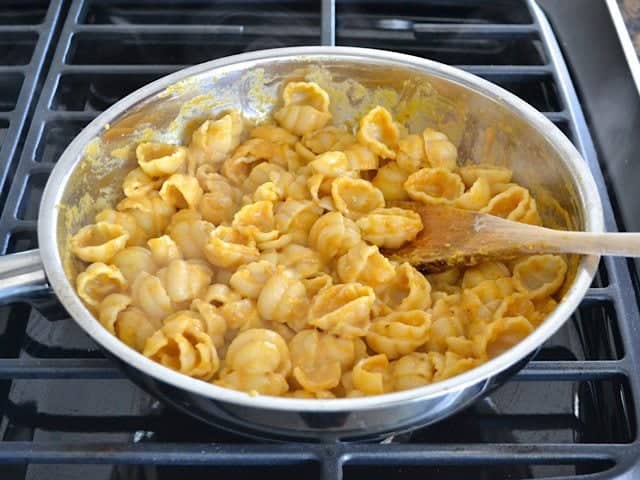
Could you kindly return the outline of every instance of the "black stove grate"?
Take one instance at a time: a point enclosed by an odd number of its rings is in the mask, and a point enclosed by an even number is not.
[[[625,260],[606,258],[587,297],[573,317],[513,380],[461,413],[431,427],[388,439],[381,444],[263,444],[203,425],[155,401],[127,381],[65,314],[53,309],[41,313],[31,305],[19,303],[0,308],[0,478],[5,479],[103,479],[248,478],[253,475],[332,480],[436,478],[440,479],[555,478],[615,479],[640,476],[637,423],[640,413],[640,316]],[[59,0],[23,15],[26,27],[9,27],[12,13],[0,10],[0,176],[16,168],[0,217],[0,252],[9,253],[36,247],[37,204],[49,173],[68,142],[102,110],[143,84],[189,64],[258,48],[321,43],[385,48],[441,60],[501,84],[541,110],[572,139],[584,156],[599,185],[609,230],[617,229],[602,174],[578,100],[551,28],[537,6],[530,1],[456,2],[441,0],[403,2],[331,0],[301,1],[156,1]],[[53,54],[39,98],[30,103],[47,55],[47,41],[58,26],[61,30],[57,44],[48,47]],[[21,154],[16,151],[31,104],[33,116]],[[4,37],[11,37],[11,48],[4,48]],[[11,82],[19,76],[22,88]]]

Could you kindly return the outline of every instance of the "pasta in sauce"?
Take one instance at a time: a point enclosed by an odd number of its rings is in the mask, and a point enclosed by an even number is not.
[[[78,294],[106,329],[134,349],[165,366],[198,379],[249,393],[323,399],[372,395],[415,388],[461,374],[508,349],[532,332],[557,305],[556,296],[565,280],[568,264],[558,255],[529,255],[509,263],[489,262],[467,269],[456,268],[425,276],[407,263],[397,264],[382,255],[381,248],[397,248],[413,240],[423,228],[419,214],[392,205],[392,201],[411,199],[428,204],[447,204],[540,225],[535,199],[527,189],[513,182],[511,170],[501,167],[457,164],[457,150],[444,133],[428,128],[417,134],[409,134],[379,105],[367,113],[353,132],[330,123],[330,96],[313,82],[291,82],[283,90],[283,105],[274,115],[274,122],[248,129],[237,111],[204,122],[193,134],[189,146],[145,142],[136,146],[138,165],[123,180],[124,200],[96,216],[95,223],[82,227],[71,240],[73,253],[88,266],[75,280]]]

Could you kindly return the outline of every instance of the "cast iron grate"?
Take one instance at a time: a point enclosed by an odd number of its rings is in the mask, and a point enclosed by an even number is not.
[[[434,426],[376,444],[261,444],[202,424],[159,404],[127,381],[65,314],[51,310],[44,315],[30,305],[18,303],[0,308],[0,466],[2,479],[91,479],[246,478],[254,475],[333,480],[436,478],[440,479],[557,478],[612,479],[640,475],[636,419],[640,416],[639,315],[625,260],[606,259],[580,310],[541,350],[535,359],[510,382],[461,413]],[[320,43],[385,48],[446,61],[500,84],[540,109],[570,137],[584,156],[599,185],[609,230],[617,229],[604,182],[581,109],[553,33],[537,6],[532,1],[458,2],[439,0],[402,2],[337,0],[295,1],[144,1],[72,0],[69,7],[53,57],[0,218],[0,247],[5,254],[36,247],[37,204],[49,172],[69,141],[101,111],[139,86],[184,66],[217,57],[261,48]],[[13,14],[32,26],[19,30],[0,14],[0,137],[5,142],[0,151],[0,172],[8,172],[28,105],[44,56],[43,37],[56,25],[60,4],[54,2],[47,12],[34,9]],[[5,29],[16,48],[6,52]],[[29,57],[28,46],[33,40],[36,49]]]
[[[32,108],[35,103],[34,99],[42,74],[47,52],[61,11],[61,1],[57,0],[49,3],[45,1],[30,0],[23,2],[4,2],[0,7],[0,206],[6,197],[5,182],[18,157],[25,132],[25,123]]]

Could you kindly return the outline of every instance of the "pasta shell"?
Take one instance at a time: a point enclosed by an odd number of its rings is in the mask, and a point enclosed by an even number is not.
[[[120,271],[126,279],[128,284],[132,284],[140,272],[146,272],[150,274],[154,274],[158,268],[153,260],[151,252],[147,249],[142,247],[128,247],[118,253],[113,257],[112,262]]]
[[[257,260],[260,254],[259,250],[243,235],[229,227],[219,226],[209,235],[208,241],[204,248],[204,252],[207,259],[212,265],[229,269],[234,269],[244,264]]]
[[[389,248],[397,248],[410,241],[414,240],[423,227],[420,215],[412,211],[395,207],[393,208],[380,208],[373,211],[357,220],[356,224],[360,229],[362,238],[368,242],[380,247]]]
[[[125,212],[133,216],[137,224],[145,233],[148,239],[162,234],[167,226],[171,217],[175,212],[175,208],[170,204],[164,201],[157,192],[152,192],[146,196],[133,198],[126,198],[119,202],[116,209],[121,212]]]
[[[423,310],[411,310],[404,312],[395,312],[383,317],[378,318],[373,321],[366,336],[367,343],[372,350],[378,353],[383,353],[390,359],[395,359],[414,351],[428,340],[431,323],[430,315]]]
[[[307,134],[303,137],[302,142],[307,148],[317,155],[330,151],[343,151],[349,146],[355,143],[355,137],[345,130],[333,126],[329,126]]]
[[[251,129],[249,136],[252,138],[259,138],[274,143],[286,144],[292,146],[294,146],[298,141],[298,137],[284,129],[272,124],[264,124]]]
[[[393,201],[406,200],[410,197],[405,189],[404,185],[410,175],[402,169],[396,162],[389,162],[377,171],[377,172],[371,183],[382,192],[386,201]]]
[[[283,323],[285,323],[297,332],[306,326],[307,322],[306,314],[309,307],[309,302],[304,284],[300,280],[294,273],[288,270],[282,270],[273,276],[266,282],[261,291],[257,301],[257,307],[261,317],[267,320]]]
[[[210,283],[213,275],[213,271],[204,261],[192,260],[184,260],[178,259],[172,261],[165,267],[157,272],[157,276],[161,281],[171,301],[177,304],[195,299],[203,293]]]
[[[428,355],[424,353],[414,352],[403,356],[391,363],[391,374],[393,379],[394,391],[400,391],[415,388],[429,384],[432,380],[434,372],[434,368]]]
[[[151,239],[147,243],[153,260],[156,265],[160,267],[165,266],[173,260],[180,259],[182,258],[182,254],[178,246],[169,235],[163,235],[163,236]]]
[[[425,167],[430,166],[430,164],[427,164],[423,136],[421,135],[409,135],[398,140],[398,150],[396,160],[397,164],[407,175]]]
[[[318,251],[325,260],[331,259],[344,254],[352,247],[359,243],[361,239],[359,229],[351,219],[347,218],[340,212],[331,212],[323,215],[315,221],[309,232],[309,244],[314,250]]]
[[[147,239],[146,233],[137,223],[135,218],[131,215],[129,213],[121,212],[111,209],[105,209],[95,216],[96,223],[104,222],[119,225],[124,228],[129,235],[127,246],[139,246],[144,245]]]
[[[357,135],[358,141],[376,154],[384,158],[395,159],[396,155],[395,151],[399,138],[399,131],[390,114],[384,107],[377,106],[366,114],[360,121],[360,128]]]
[[[227,351],[225,362],[226,367],[234,371],[250,373],[278,373],[286,376],[291,370],[291,363],[287,344],[277,333],[264,329],[249,329],[239,334],[231,343]]]
[[[148,175],[140,168],[135,168],[126,175],[123,181],[123,191],[127,197],[140,197],[149,194],[150,192],[158,190],[162,184],[163,180],[162,178],[154,178]]]
[[[180,146],[160,143],[146,142],[138,145],[136,149],[136,155],[138,163],[143,172],[150,177],[158,177],[171,175],[176,172],[182,167],[186,160],[187,149]]]
[[[183,208],[196,209],[203,195],[203,191],[197,179],[193,176],[181,174],[174,174],[165,181],[162,186],[160,191],[160,195],[165,202],[179,209]]]
[[[355,366],[352,373],[352,380],[354,388],[366,395],[375,395],[384,393],[390,391],[392,386],[392,379],[388,359],[385,354],[379,354],[360,360]]]
[[[193,318],[187,315],[179,315],[167,321],[161,329],[155,333],[146,341],[143,354],[165,366],[190,376],[206,380],[211,378],[219,368],[219,361],[216,349],[210,336],[203,331],[200,324]]]
[[[136,278],[131,288],[131,293],[133,301],[133,305],[139,308],[152,318],[163,318],[173,312],[174,307],[164,285],[158,277],[142,271]]]
[[[341,177],[333,181],[331,187],[331,195],[336,209],[351,219],[356,219],[374,210],[385,206],[385,202],[383,193],[369,182],[365,180]]]
[[[90,307],[97,307],[103,300],[107,296],[113,293],[118,293],[122,292],[126,289],[127,285],[126,279],[119,270],[115,266],[97,262],[89,265],[85,271],[79,274],[76,280],[76,289],[80,298],[86,302]]]
[[[490,185],[497,184],[506,184],[510,182],[512,177],[512,171],[507,168],[494,165],[480,164],[470,164],[459,168],[458,173],[462,179],[466,187],[469,188],[480,178],[485,178]]]
[[[263,259],[240,266],[231,277],[229,283],[234,290],[245,297],[252,299],[257,299],[265,284],[277,271],[276,265]]]
[[[336,271],[341,281],[347,283],[356,281],[374,287],[385,283],[391,280],[395,275],[395,269],[389,260],[381,254],[376,246],[368,245],[363,241],[353,247],[344,255],[337,260]]]
[[[519,291],[528,294],[530,298],[535,299],[546,297],[555,294],[560,288],[564,282],[567,270],[567,264],[560,256],[554,255],[534,255],[518,262],[513,269],[513,276],[515,288]]]
[[[309,314],[309,323],[314,326],[326,332],[345,338],[352,338],[364,336],[369,328],[371,308],[375,299],[375,295],[372,289],[356,283],[350,283],[331,286],[319,292],[313,300]]]
[[[478,211],[487,205],[491,197],[490,185],[484,177],[480,177],[474,183],[465,193],[455,200],[455,207],[471,210]]]
[[[420,201],[426,204],[453,204],[455,200],[462,196],[464,192],[464,185],[459,176],[444,168],[440,167],[436,168],[424,168],[410,175],[404,184],[404,187],[409,195],[413,200]]]
[[[450,170],[455,169],[457,161],[457,148],[452,144],[444,133],[428,128],[423,131],[423,138],[426,157],[429,164],[432,168],[444,168]]]
[[[530,195],[528,190],[519,186],[513,186],[492,198],[486,207],[481,210],[481,212],[505,218],[509,220],[533,224],[541,224],[537,211],[535,200]]]
[[[86,262],[108,262],[120,251],[125,248],[130,235],[121,225],[104,222],[100,222],[82,228],[71,238],[71,248],[73,253],[82,260]]]
[[[207,120],[198,128],[193,132],[189,149],[189,156],[196,165],[208,164],[219,165],[238,146],[243,129],[243,121],[241,116],[235,111],[231,111],[217,120]]]
[[[277,229],[283,234],[289,235],[293,241],[303,245],[307,244],[309,234],[313,224],[315,223],[322,213],[322,209],[309,200],[296,200],[289,199],[278,204],[276,208],[275,221]]]
[[[428,281],[424,276],[408,263],[403,263],[395,269],[395,275],[392,281],[384,285],[380,292],[379,297],[390,309],[398,311],[419,310],[425,310],[431,306],[431,286]]]

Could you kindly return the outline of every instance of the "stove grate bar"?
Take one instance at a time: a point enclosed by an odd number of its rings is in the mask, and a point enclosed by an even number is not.
[[[85,358],[75,359],[57,358],[35,359],[6,359],[0,359],[0,379],[98,379],[119,378],[123,376],[118,368],[109,359],[95,358]],[[530,361],[514,378],[518,380],[535,381],[578,381],[602,379],[626,375],[626,363],[622,360],[598,361]]]
[[[342,462],[346,465],[393,465],[397,466],[420,465],[465,465],[489,462],[493,464],[511,464],[515,463],[540,464],[568,462],[613,461],[619,452],[630,449],[630,444],[480,444],[429,444],[428,448],[421,444],[337,444],[333,445],[305,444],[304,448],[296,449],[289,444],[227,444],[205,443],[149,443],[125,444],[118,442],[90,442],[82,443],[13,441],[0,444],[0,463],[25,463],[140,464],[169,465],[293,465],[305,462],[321,461],[328,457]],[[327,473],[336,474],[336,468],[330,468]]]
[[[0,34],[12,34],[21,38],[23,34],[30,34],[28,39],[33,40],[33,44],[17,62],[22,63],[18,65],[6,65],[0,67],[0,76],[7,76],[11,74],[14,91],[9,100],[12,104],[8,112],[3,113],[0,122],[0,142],[3,146],[0,150],[0,206],[5,198],[4,185],[10,171],[17,159],[24,133],[28,116],[34,105],[47,56],[52,46],[53,34],[62,12],[63,0],[53,0],[48,7],[42,23],[30,25],[0,25]]]

